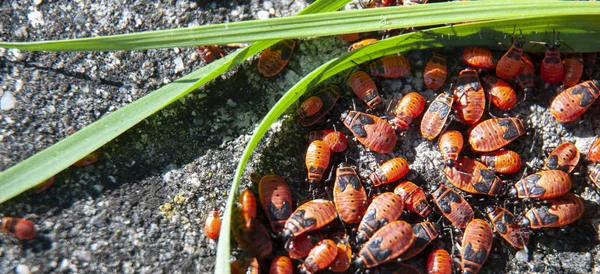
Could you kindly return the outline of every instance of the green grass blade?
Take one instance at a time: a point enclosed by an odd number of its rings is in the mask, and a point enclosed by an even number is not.
[[[420,26],[427,26],[469,21],[496,19],[506,19],[527,17],[546,16],[600,14],[600,3],[592,2],[565,2],[531,0],[527,1],[498,1],[437,3],[421,5],[355,10],[314,14],[292,17],[277,18],[194,27],[101,37],[56,41],[26,42],[22,43],[10,42],[0,42],[0,47],[12,47],[24,50],[67,51],[124,50],[179,47],[247,42],[275,39],[286,39],[318,36]]]

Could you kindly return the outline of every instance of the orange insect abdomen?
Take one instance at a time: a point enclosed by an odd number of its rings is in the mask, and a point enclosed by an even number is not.
[[[560,170],[569,173],[573,171],[579,162],[580,156],[579,150],[577,148],[574,144],[567,142],[560,145],[553,150],[548,157],[544,166],[544,169],[556,170]]]
[[[365,243],[359,252],[358,263],[370,268],[394,259],[407,250],[413,243],[415,239],[411,225],[406,222],[401,220],[397,220],[389,223],[376,232],[367,243]]]
[[[93,152],[87,155],[83,158],[72,164],[75,166],[81,167],[90,165],[96,163],[98,160],[98,154],[95,152]]]
[[[403,97],[398,103],[396,107],[396,118],[394,122],[397,128],[402,130],[406,130],[413,119],[417,118],[423,111],[425,103],[425,99],[419,94],[415,92],[410,92]]]
[[[32,221],[26,219],[9,217],[3,217],[0,220],[0,229],[5,232],[11,233],[18,239],[23,240],[27,240],[35,238],[37,234],[34,224]]]
[[[590,147],[587,155],[588,159],[588,161],[593,162],[595,162],[600,161],[600,137],[597,137]]]
[[[330,265],[330,270],[337,273],[341,273],[347,271],[350,266],[352,258],[352,249],[350,244],[347,239],[347,235],[344,233],[336,233],[332,236],[337,246],[337,255],[333,262]]]
[[[301,105],[297,112],[300,119],[300,123],[304,126],[308,126],[312,125],[318,121],[333,108],[340,96],[338,92],[336,87],[333,86],[322,89],[304,102]],[[308,113],[314,113],[310,115]]]
[[[378,186],[383,184],[387,184],[391,183],[400,179],[407,174],[409,170],[409,166],[406,160],[398,157],[399,158],[394,158],[384,163],[369,176],[370,181],[373,186]]]
[[[355,170],[343,162],[337,170],[336,179],[334,185],[333,198],[338,212],[343,221],[347,223],[359,223],[365,213],[367,196],[365,191]]]
[[[567,89],[558,94],[551,103],[550,110],[557,121],[564,123],[573,121],[583,114],[600,95],[600,80],[588,80]]]
[[[497,63],[497,59],[493,57],[492,53],[489,49],[478,47],[468,47],[464,49],[462,56],[462,60],[467,66],[482,69],[492,69],[496,68]]]
[[[284,226],[284,236],[288,237],[291,236],[297,236],[304,233],[321,228],[334,220],[337,215],[335,205],[331,201],[320,199],[316,199],[303,204],[297,208],[286,222]]]
[[[506,82],[491,75],[487,75],[482,77],[482,81],[484,88],[488,93],[488,97],[493,105],[503,110],[509,110],[516,104],[517,100],[517,96],[513,88]]]
[[[262,52],[258,62],[258,71],[266,77],[270,77],[274,76],[280,72],[287,65],[292,54],[294,50],[296,43],[294,40],[282,40],[277,43],[266,49]]]
[[[408,60],[405,56],[396,55],[392,55],[383,57],[369,65],[369,73],[373,76],[377,76],[385,78],[397,78],[401,77],[410,72],[410,64]]]
[[[337,256],[337,246],[334,241],[329,239],[325,239],[312,248],[303,264],[302,263],[301,272],[304,273],[313,273],[320,270],[324,269],[330,265]]]
[[[434,90],[435,91],[442,87],[446,81],[447,75],[447,66],[445,57],[439,54],[434,54],[428,62],[425,67],[423,75],[424,81],[426,87]]]
[[[584,209],[583,205],[579,197],[572,193],[568,193],[560,197],[548,201],[551,205],[532,208],[525,213],[525,219],[527,220],[529,227],[535,229],[545,227],[559,227],[567,225],[577,220],[583,215]]]
[[[521,165],[521,159],[519,155],[515,152],[511,150],[502,150],[500,151],[495,151],[490,153],[482,154],[480,159],[488,168],[494,172],[498,173],[507,174],[511,174],[516,172],[520,169]]]
[[[296,237],[291,238],[285,247],[289,257],[292,259],[300,259],[305,258],[313,247],[319,242],[323,239],[323,235],[317,231],[310,232],[301,234]]]
[[[432,210],[432,209],[427,200],[426,196],[424,192],[420,187],[413,183],[409,181],[402,181],[394,190],[395,194],[403,199],[405,208],[411,212],[418,214],[422,217],[426,217]]]
[[[214,211],[210,211],[205,221],[204,230],[204,232],[205,236],[211,239],[216,240],[218,237],[220,233],[221,223],[220,214],[218,210],[212,210]]]
[[[475,160],[465,157],[457,160],[456,165],[452,168],[445,167],[446,178],[456,187],[468,193],[481,194],[493,196],[497,196],[501,194],[504,186],[503,182],[491,171],[483,164]]]
[[[351,45],[348,49],[349,52],[363,47],[377,42],[378,40],[379,39],[369,38],[368,38],[355,43]]]
[[[278,256],[273,259],[269,271],[270,274],[293,274],[294,268],[292,262],[289,257],[283,256]]]
[[[560,83],[563,79],[564,73],[564,67],[560,57],[560,53],[558,48],[553,47],[552,49],[548,48],[545,54],[544,58],[540,67],[540,74],[543,81],[549,84],[556,84]]]
[[[572,187],[572,183],[567,173],[559,170],[544,170],[526,177],[517,182],[511,190],[511,196],[516,194],[520,198],[528,198],[551,199],[561,196],[569,191]]]
[[[443,133],[440,137],[438,146],[441,153],[446,166],[453,167],[464,145],[463,137],[461,133],[455,130],[451,130]]]
[[[564,69],[564,76],[562,80],[565,87],[570,87],[576,85],[580,80],[583,73],[584,67],[583,60],[581,54],[577,54],[575,55],[570,55],[566,57],[563,61]]]
[[[311,183],[318,183],[322,178],[323,174],[327,168],[329,164],[331,151],[325,142],[318,140],[314,140],[309,146],[307,150],[305,161],[306,166],[308,171],[308,181]]]
[[[465,69],[460,72],[458,77],[456,89],[454,91],[454,108],[456,111],[457,117],[459,121],[465,124],[470,125],[477,123],[483,115],[486,103],[485,95],[476,70],[470,69]]]
[[[286,181],[281,177],[277,175],[265,175],[260,180],[258,188],[260,201],[270,222],[273,232],[277,233],[281,231],[285,223],[292,213],[292,198],[290,189]]]
[[[520,227],[516,222],[515,218],[513,214],[507,210],[501,207],[494,208],[490,207],[486,208],[486,212],[496,231],[510,244],[515,247],[519,249],[523,248],[528,243],[530,234],[528,229]]]
[[[433,102],[432,102],[423,116],[421,123],[420,130],[421,134],[427,139],[432,140],[439,135],[442,130],[451,111],[452,105],[454,100],[450,90],[445,91],[447,92],[438,95]]]
[[[463,273],[477,273],[485,262],[491,249],[493,238],[493,232],[489,224],[483,220],[479,219],[475,219],[470,222],[466,228],[463,236],[462,247],[461,269],[463,270]]]
[[[323,139],[323,140],[329,147],[331,151],[336,152],[340,152],[344,151],[347,147],[347,140],[346,136],[342,133],[338,131],[332,131],[334,132],[327,133]]]
[[[257,213],[256,208],[257,208],[256,203],[256,199],[254,194],[251,190],[247,189],[242,192],[238,198],[238,201],[240,205],[240,209],[242,214],[246,221],[247,223],[251,218],[255,218]],[[247,226],[248,228],[248,223]]]
[[[375,197],[367,209],[366,213],[358,227],[358,231],[357,242],[363,242],[370,238],[374,233],[380,229],[383,224],[397,220],[402,213],[404,205],[402,198],[391,192],[385,192]]]
[[[390,153],[396,144],[396,135],[392,127],[384,120],[376,116],[354,111],[350,111],[342,114],[341,119],[346,127],[350,130],[360,143],[361,143],[371,150],[380,153]]]
[[[379,96],[377,87],[371,78],[367,73],[362,71],[359,71],[352,74],[349,79],[349,83],[355,95],[361,99],[370,109],[374,107],[382,102],[381,97]]]
[[[507,80],[514,77],[518,75],[522,68],[521,63],[521,58],[523,53],[522,42],[518,40],[514,41],[511,47],[501,58],[498,62],[496,69],[496,76],[501,79]]]
[[[297,113],[300,118],[304,118],[308,116],[311,116],[319,112],[323,106],[323,102],[320,97],[316,96],[311,96],[313,97],[310,97],[301,104],[297,111]]]
[[[426,270],[428,274],[452,274],[453,270],[452,261],[450,255],[446,250],[442,249],[433,249],[429,255],[427,261]]]
[[[445,217],[455,226],[461,228],[465,228],[469,222],[473,219],[474,215],[472,207],[458,194],[451,189],[441,184],[440,184],[436,190],[435,189],[432,195],[437,206]]]
[[[480,152],[489,152],[497,150],[505,146],[513,141],[518,137],[526,133],[525,128],[521,120],[513,117],[514,118],[494,118],[483,121],[474,127],[469,134],[469,142],[473,151]]]

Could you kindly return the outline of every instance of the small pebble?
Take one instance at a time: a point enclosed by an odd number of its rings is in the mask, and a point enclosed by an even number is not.
[[[31,273],[29,267],[26,265],[20,264],[18,265],[17,265],[15,269],[15,273],[20,274],[27,274]]]
[[[257,19],[263,20],[264,19],[268,19],[270,15],[268,11],[262,10],[261,10],[257,12]]]
[[[3,110],[9,110],[14,108],[16,104],[16,99],[12,94],[11,92],[7,91],[5,91],[0,101],[0,109]]]
[[[33,1],[35,6],[37,6],[41,5],[43,1],[41,0],[35,0]]]

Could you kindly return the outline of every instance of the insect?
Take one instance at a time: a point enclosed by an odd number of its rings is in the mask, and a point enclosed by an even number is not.
[[[390,222],[397,220],[402,213],[404,204],[399,196],[391,192],[385,192],[375,197],[367,209],[367,213],[363,218],[358,228],[357,242],[361,243],[371,238],[372,235],[382,227]]]
[[[431,213],[432,209],[428,202],[424,192],[420,187],[409,181],[403,181],[394,189],[394,193],[400,197],[401,197],[404,202],[404,207],[411,212],[415,213],[422,217],[425,217]]]
[[[514,215],[509,211],[504,208],[500,207],[496,207],[488,206],[485,211],[493,225],[495,229],[507,242],[516,248],[522,249],[528,243],[530,234],[528,230],[519,226],[515,219]]]
[[[331,151],[336,152],[340,152],[344,151],[347,147],[347,139],[345,135],[341,132],[329,129],[324,130],[310,131],[308,141],[310,145],[314,140],[322,140],[327,144]]]
[[[220,214],[218,210],[213,210],[208,213],[208,216],[205,221],[204,230],[205,236],[208,238],[215,240],[219,237],[219,235],[221,224]]]
[[[567,55],[563,61],[564,69],[564,76],[562,80],[564,86],[569,87],[573,86],[577,84],[581,78],[583,73],[584,67],[582,56],[581,54],[570,54],[572,55]]]
[[[46,190],[52,186],[55,182],[55,176],[52,176],[43,182],[39,184],[34,188],[33,192],[36,194],[38,194]]]
[[[330,270],[337,273],[341,273],[348,270],[350,266],[352,258],[352,250],[350,244],[347,239],[347,233],[334,233],[332,237],[337,246],[337,255],[333,262],[330,265]]]
[[[320,270],[324,269],[330,265],[337,256],[337,246],[333,240],[328,239],[324,239],[312,248],[302,266],[300,270],[303,273],[313,273]]]
[[[260,272],[258,260],[255,257],[251,259],[236,260],[230,263],[231,274],[259,274]]]
[[[369,108],[373,108],[378,105],[382,103],[381,97],[379,96],[377,87],[369,75],[365,72],[361,71],[358,71],[349,76],[349,83],[355,95],[361,99]]]
[[[251,218],[255,218],[257,213],[256,212],[257,205],[256,204],[256,198],[252,191],[248,189],[245,189],[240,195],[238,199],[239,205],[240,203],[240,208],[242,215],[246,221],[247,223]],[[246,226],[249,227],[249,225]]]
[[[468,193],[481,194],[493,196],[501,195],[504,185],[503,181],[499,178],[483,164],[478,161],[465,157],[462,158],[458,159],[454,168],[450,168],[446,167],[445,170],[446,178],[456,187]]]
[[[312,125],[322,118],[326,114],[331,110],[339,98],[340,96],[336,87],[328,87],[321,90],[305,101],[301,105],[297,111],[298,115],[300,119],[300,123],[304,126],[308,126]],[[310,115],[307,113],[312,113]]]
[[[579,161],[580,157],[579,151],[575,145],[569,142],[565,142],[560,145],[553,150],[548,157],[544,166],[544,169],[555,170],[559,170],[563,171],[567,173],[571,173],[575,168]]]
[[[95,152],[93,152],[87,155],[83,158],[74,163],[73,162],[73,166],[81,167],[90,165],[96,163],[98,160],[98,154]]]
[[[298,236],[291,239],[286,243],[285,248],[288,253],[288,256],[292,259],[300,259],[305,258],[313,247],[322,240],[323,240],[323,236],[320,232],[316,231],[311,231],[313,232],[303,233]]]
[[[600,163],[596,163],[589,173],[588,177],[596,186],[596,187],[600,189]]]
[[[493,238],[493,233],[491,228],[488,223],[480,219],[473,219],[467,226],[464,233],[461,247],[462,247],[461,269],[463,270],[463,273],[477,273],[485,262],[491,249]]]
[[[368,37],[371,34],[369,33],[348,33],[350,34],[346,34],[338,35],[337,37],[342,40],[347,42],[351,42]]]
[[[346,163],[341,163],[337,169],[336,173],[337,173],[334,186],[333,197],[338,213],[344,222],[349,223],[359,223],[361,219],[364,215],[366,210],[366,205],[367,195],[355,170],[351,166]]]
[[[434,54],[428,62],[425,67],[423,75],[424,81],[426,87],[434,90],[435,91],[442,87],[446,81],[447,75],[447,67],[446,60],[444,56],[440,54]]]
[[[518,153],[511,150],[502,150],[488,153],[482,154],[480,158],[481,162],[488,167],[488,169],[495,173],[510,174],[517,172],[521,166],[521,158]]]
[[[346,127],[351,131],[358,141],[371,150],[380,153],[390,153],[396,144],[396,135],[390,124],[389,124],[384,120],[376,116],[356,111],[348,111],[341,114],[341,119]]]
[[[35,238],[37,234],[35,228],[34,223],[31,221],[26,219],[9,217],[2,217],[0,220],[0,230],[13,234],[17,239],[22,240],[29,240]]]
[[[200,52],[201,57],[203,61],[207,64],[209,64],[220,58],[224,57],[226,54],[224,50],[218,45],[210,45],[208,46],[198,46],[197,48]]]
[[[512,117],[510,118],[492,118],[484,121],[476,125],[471,131],[469,135],[469,142],[473,151],[478,152],[488,152],[497,150],[507,145],[526,132],[523,123],[519,118]]]
[[[464,124],[471,125],[479,121],[483,115],[486,103],[485,95],[476,70],[472,69],[465,69],[460,72],[458,78],[456,87],[454,91],[454,108],[456,111],[458,120]]]
[[[495,69],[497,65],[498,61],[492,54],[492,53],[489,49],[478,47],[468,47],[464,49],[462,56],[462,61],[469,67],[481,69]]]
[[[561,43],[559,39],[554,43],[545,43],[547,49],[544,56],[543,60],[540,66],[540,74],[543,81],[549,84],[556,84],[560,83],[563,79],[564,73],[564,67],[560,55],[559,48]]]
[[[535,229],[545,227],[560,227],[572,223],[581,217],[584,211],[583,205],[579,197],[572,193],[568,193],[560,197],[548,201],[550,204],[546,206],[536,207],[529,209],[526,213],[520,224],[523,227],[528,227]]]
[[[378,40],[379,39],[368,38],[355,43],[351,45],[348,49],[349,52],[363,47],[377,42]]]
[[[369,73],[373,76],[377,76],[385,78],[397,78],[401,77],[410,72],[410,64],[408,60],[405,56],[397,55],[389,55],[381,58],[373,63],[369,64]]]
[[[316,199],[303,204],[296,209],[285,223],[283,233],[284,238],[288,238],[291,236],[296,236],[314,230],[318,229],[328,224],[335,219],[337,215],[335,207],[331,201],[320,199]]]
[[[407,174],[409,170],[409,166],[406,160],[403,158],[397,157],[399,158],[394,158],[384,163],[369,176],[369,180],[373,186],[379,186],[383,184],[387,184],[391,183],[400,179]]]
[[[441,153],[446,166],[449,167],[454,167],[459,154],[463,148],[464,142],[463,137],[461,133],[455,130],[451,130],[443,133],[439,140],[438,146]]]
[[[433,249],[427,259],[426,270],[428,274],[452,274],[453,270],[452,261],[450,255],[446,250],[442,249]]]
[[[446,218],[455,226],[461,228],[465,228],[469,222],[473,219],[474,215],[473,209],[471,207],[462,197],[451,189],[441,184],[440,183],[434,191],[432,195],[437,206],[441,211]]]
[[[288,257],[284,256],[277,256],[272,261],[270,266],[269,273],[276,274],[292,274],[294,270],[294,267],[291,260]]]
[[[292,198],[290,189],[286,181],[281,177],[277,175],[265,175],[260,180],[258,188],[260,201],[270,222],[273,232],[277,233],[281,231],[286,221],[290,217],[292,210]]]
[[[266,229],[259,219],[254,217],[247,218],[240,208],[234,208],[231,217],[231,230],[234,237],[239,246],[249,254],[260,258],[264,258],[272,254],[272,244],[270,236]]]
[[[425,221],[416,224],[412,227],[415,239],[413,243],[410,248],[403,253],[400,257],[403,261],[407,260],[415,256],[425,249],[426,246],[439,236],[437,230],[431,222]]]
[[[594,141],[590,147],[587,155],[588,161],[593,162],[595,162],[600,161],[600,137],[597,137]]]
[[[394,125],[399,129],[403,131],[407,129],[413,119],[417,118],[423,111],[425,103],[425,99],[421,95],[416,92],[410,92],[403,97],[398,103],[396,107],[396,117],[394,121]]]
[[[442,130],[451,111],[454,100],[452,93],[452,89],[448,89],[443,93],[439,94],[429,106],[422,119],[420,129],[421,134],[427,139],[432,140],[439,135]]]
[[[517,81],[520,87],[523,91],[525,100],[530,97],[533,90],[535,86],[534,81],[535,69],[533,63],[530,58],[527,54],[523,54],[521,60],[522,68],[520,72],[517,76]]]
[[[488,74],[489,75],[482,76],[482,81],[484,88],[488,94],[488,100],[491,100],[491,103],[498,108],[504,110],[509,110],[516,104],[517,100],[517,96],[513,88],[509,84],[504,81],[493,76]]]
[[[268,48],[263,51],[260,56],[258,63],[258,71],[266,77],[270,77],[274,76],[283,70],[283,68],[287,65],[297,43],[293,40],[282,40]]]
[[[593,52],[589,53],[585,53],[583,54],[584,66],[583,77],[584,75],[585,79],[589,79],[592,75],[596,64],[597,54],[596,52]]]
[[[323,175],[329,164],[331,152],[328,145],[324,142],[319,140],[314,140],[309,146],[307,150],[305,161],[306,166],[308,171],[308,183],[315,184],[321,181]]]
[[[510,197],[527,198],[552,199],[560,196],[568,192],[571,188],[572,184],[568,174],[560,170],[544,170],[528,176],[518,181],[509,191]]]
[[[411,225],[406,222],[401,220],[396,220],[385,225],[372,236],[363,246],[359,252],[355,264],[359,267],[363,267],[370,268],[394,259],[406,251],[413,243],[415,239]]]
[[[551,113],[552,113],[557,121],[564,123],[573,121],[583,114],[589,107],[597,99],[600,94],[600,80],[589,80],[571,87],[563,91],[556,96],[552,102],[550,108]]]
[[[521,60],[523,52],[523,46],[524,42],[521,35],[517,40],[514,36],[510,39],[512,40],[512,44],[510,48],[500,59],[497,64],[496,69],[496,76],[501,79],[507,80],[516,76],[517,76],[522,68],[521,64]]]

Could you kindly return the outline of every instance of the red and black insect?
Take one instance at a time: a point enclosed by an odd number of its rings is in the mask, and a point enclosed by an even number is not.
[[[593,162],[595,162],[600,161],[600,137],[597,137],[594,141],[590,147],[587,155],[588,161]]]
[[[294,40],[282,40],[268,48],[263,51],[260,56],[258,63],[258,71],[266,77],[270,77],[274,76],[280,72],[288,63],[294,50],[296,43]]]
[[[588,177],[595,185],[599,190],[600,188],[600,163],[596,163],[592,169],[590,171]]]
[[[394,259],[406,251],[413,243],[415,239],[411,225],[406,222],[401,220],[397,220],[389,223],[376,232],[363,246],[359,252],[355,264],[360,267],[370,268]]]
[[[498,61],[492,54],[492,53],[489,49],[478,47],[468,47],[464,49],[462,56],[462,61],[469,67],[481,69],[495,69],[497,65]]]
[[[203,61],[207,64],[209,64],[220,58],[224,57],[226,54],[225,50],[223,49],[218,45],[211,45],[207,46],[198,46],[197,48],[200,52],[201,57]]]
[[[324,239],[312,248],[302,266],[300,270],[303,273],[312,273],[326,268],[333,262],[337,255],[337,246],[333,240],[328,239]]]
[[[373,76],[377,76],[385,78],[397,78],[401,77],[410,72],[410,64],[408,60],[405,56],[397,55],[389,55],[381,58],[373,63],[369,64],[369,73]]]
[[[517,77],[519,87],[523,90],[524,94],[524,100],[531,96],[532,91],[535,87],[534,82],[535,73],[535,69],[533,63],[530,58],[527,54],[523,54],[521,60],[522,68],[520,72]]]
[[[459,121],[465,124],[470,125],[477,123],[483,115],[486,104],[486,98],[476,70],[472,69],[465,69],[460,72],[458,78],[456,87],[454,91],[454,108],[456,112],[456,115]]]
[[[319,140],[314,140],[309,146],[307,150],[305,161],[306,166],[308,171],[308,182],[314,184],[315,184],[321,181],[323,175],[329,164],[331,152],[328,145],[324,142]]]
[[[74,163],[73,162],[73,166],[81,167],[90,165],[96,163],[98,160],[98,154],[95,152],[93,152],[87,155],[83,158]]]
[[[483,220],[479,219],[473,219],[468,225],[465,230],[462,241],[461,264],[462,273],[477,273],[485,262],[491,249],[493,238],[493,232],[489,224]]]
[[[337,273],[342,273],[348,270],[352,261],[352,249],[350,243],[348,242],[348,238],[346,233],[334,233],[332,237],[337,246],[337,255],[333,262],[330,265],[330,270]]]
[[[420,129],[421,134],[427,139],[432,140],[439,135],[443,128],[450,114],[454,100],[452,89],[448,89],[443,93],[439,94],[429,106],[422,119]]]
[[[555,43],[545,43],[547,49],[544,57],[540,66],[540,74],[543,81],[549,84],[556,84],[560,83],[563,79],[564,75],[564,67],[560,55],[559,48],[561,43],[558,39]]]
[[[254,217],[247,218],[246,214],[242,213],[242,209],[238,208],[234,208],[232,212],[231,227],[232,233],[236,241],[240,247],[252,256],[255,256],[259,258],[264,258],[272,254],[272,244],[270,236],[266,229],[259,219]]]
[[[277,233],[281,231],[285,223],[292,213],[292,198],[290,189],[286,181],[281,177],[277,175],[265,175],[260,180],[258,188],[260,201],[270,222],[271,227],[273,232]]]
[[[517,172],[521,167],[521,158],[519,154],[511,150],[502,150],[488,153],[482,154],[480,158],[481,162],[487,166],[492,172],[506,174],[511,174]]]
[[[569,173],[573,171],[577,165],[580,159],[580,155],[579,151],[575,145],[569,142],[565,142],[560,145],[553,150],[549,155],[544,165],[544,169],[553,170],[560,170]]]
[[[396,144],[396,135],[391,125],[384,120],[376,116],[356,111],[348,111],[341,114],[341,119],[346,127],[350,130],[360,143],[361,143],[371,150],[380,153],[390,153]]]
[[[569,87],[573,86],[577,84],[581,78],[583,74],[584,66],[582,56],[581,54],[571,54],[567,55],[563,61],[564,69],[564,76],[562,80],[564,86]]]
[[[321,228],[328,224],[336,218],[337,214],[335,206],[331,201],[320,199],[316,199],[303,204],[297,208],[286,222],[284,226],[283,235],[286,239],[292,236],[297,236],[304,233]]]
[[[520,224],[523,227],[528,227],[535,229],[545,227],[559,227],[567,225],[579,219],[582,215],[584,211],[584,207],[579,197],[572,193],[568,193],[560,197],[547,201],[551,204],[529,209],[526,213]]]
[[[426,270],[428,274],[453,274],[453,268],[452,261],[450,255],[446,250],[442,249],[433,249],[427,259]]]
[[[242,192],[238,198],[239,208],[244,219],[248,229],[250,226],[250,221],[252,218],[256,218],[257,210],[256,212],[257,207],[256,198],[254,194],[251,190],[247,189]]]
[[[588,80],[567,89],[558,94],[551,103],[550,110],[557,121],[564,123],[573,121],[583,114],[596,100],[600,94],[600,80]]]
[[[409,181],[403,181],[394,189],[394,193],[402,198],[404,202],[404,207],[411,212],[415,213],[422,217],[426,217],[431,213],[432,209],[427,200],[426,196],[424,192],[420,187]]]
[[[423,75],[425,86],[436,91],[443,86],[447,78],[447,67],[446,60],[444,56],[440,54],[434,54],[428,62],[425,67]]]
[[[374,186],[379,186],[383,184],[388,184],[396,181],[400,179],[406,175],[409,170],[409,166],[407,161],[403,158],[397,157],[399,158],[394,158],[384,163],[369,176],[370,183]]]
[[[378,105],[382,103],[381,97],[379,96],[377,87],[374,82],[366,72],[358,71],[349,76],[349,84],[354,92],[354,94],[362,100],[369,108],[373,108]]]
[[[331,110],[339,98],[340,96],[336,88],[332,87],[328,87],[321,90],[303,102],[298,109],[297,113],[300,119],[300,123],[304,126],[308,126],[312,125],[322,118],[326,114]]]
[[[344,151],[347,147],[347,139],[345,135],[341,132],[329,129],[313,131],[312,130],[309,134],[308,142],[311,143],[315,140],[321,140],[327,144],[331,151],[336,152],[340,152]]]
[[[416,92],[410,92],[403,97],[398,103],[396,107],[396,117],[394,121],[394,124],[398,129],[403,131],[407,129],[413,119],[417,118],[424,110],[425,100],[421,95]]]
[[[511,118],[492,118],[484,121],[476,125],[471,131],[469,135],[469,142],[473,151],[480,152],[489,152],[497,150],[507,145],[526,132],[522,121],[519,118],[513,117]]]
[[[488,100],[491,100],[491,103],[496,107],[503,110],[509,110],[516,104],[517,100],[517,96],[513,88],[507,83],[501,79],[496,78],[492,75],[488,74],[483,76],[481,80],[484,88],[488,95]]]
[[[358,227],[357,241],[361,243],[371,238],[372,235],[382,227],[390,222],[397,220],[402,213],[404,205],[401,197],[391,192],[385,192],[375,197],[367,209],[367,213],[363,218]]]
[[[220,214],[218,210],[213,210],[209,212],[207,217],[205,221],[204,230],[205,237],[215,240],[219,237],[220,232],[221,224]]]
[[[496,69],[496,76],[501,79],[507,80],[514,77],[518,75],[522,68],[521,63],[521,58],[522,58],[524,42],[521,35],[518,39],[515,39],[513,35],[512,39],[512,44],[510,48],[500,59],[497,64]]]
[[[351,45],[348,49],[349,52],[363,47],[378,42],[378,39],[370,38],[368,38],[355,43]]]
[[[10,233],[20,240],[29,240],[35,238],[37,234],[34,224],[32,221],[26,219],[9,217],[2,217],[0,220],[0,230],[5,232]]]
[[[323,236],[320,232],[316,231],[311,231],[313,232],[304,233],[292,238],[286,243],[285,248],[288,253],[288,256],[292,259],[300,259],[305,258],[313,247],[322,240],[323,240]]]
[[[568,174],[560,170],[544,170],[528,176],[519,181],[510,189],[509,193],[510,197],[527,198],[552,199],[560,196],[568,192],[571,188],[572,184]]]
[[[502,192],[504,187],[503,181],[499,178],[483,164],[475,160],[464,157],[457,160],[456,165],[452,168],[445,167],[446,178],[456,187],[464,191],[470,193],[497,196],[503,193]]]
[[[525,247],[524,246],[528,244],[530,233],[526,228],[522,228],[516,221],[514,215],[509,211],[502,207],[496,207],[488,206],[485,210],[496,231],[510,244],[516,248],[520,249]]]
[[[439,184],[437,188],[434,190],[432,195],[437,206],[441,211],[444,216],[455,226],[461,228],[465,228],[469,222],[473,219],[474,215],[472,207],[457,193],[451,189],[441,184]]]
[[[333,193],[333,197],[338,213],[344,222],[349,223],[359,223],[366,211],[366,205],[367,195],[354,168],[345,163],[341,163],[337,169]]]
[[[439,235],[437,230],[431,222],[425,221],[413,225],[413,231],[415,240],[409,249],[404,252],[400,257],[404,261],[409,259],[417,255],[426,248],[428,244],[432,242]]]
[[[464,143],[463,137],[461,133],[455,130],[451,130],[443,133],[440,137],[438,145],[443,158],[444,162],[447,167],[454,167],[454,166],[463,147]]]
[[[283,256],[276,256],[271,263],[269,271],[270,274],[293,274],[294,268],[292,262],[289,257]]]

